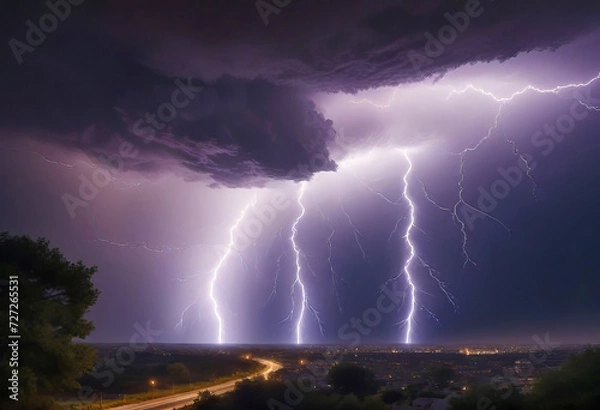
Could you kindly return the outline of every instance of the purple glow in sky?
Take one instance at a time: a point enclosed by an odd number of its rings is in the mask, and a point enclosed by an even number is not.
[[[360,337],[366,343],[443,343],[500,338],[514,340],[550,330],[564,339],[599,340],[600,282],[596,274],[599,221],[597,213],[600,100],[599,6],[585,1],[461,2],[292,2],[265,25],[251,1],[228,7],[212,2],[165,7],[151,1],[143,8],[111,1],[83,6],[19,63],[9,46],[3,64],[6,108],[0,116],[0,173],[3,177],[0,230],[46,237],[68,257],[100,267],[94,283],[104,292],[89,316],[96,324],[93,341],[127,340],[133,323],[151,321],[164,341],[204,343],[335,343]],[[414,52],[425,56],[438,32],[471,9],[469,23],[421,66],[414,67]],[[401,303],[374,322],[363,315],[375,306],[383,284],[392,284]],[[34,6],[15,6],[16,20],[5,25],[10,38],[22,38]],[[561,278],[567,271],[572,279],[567,285]]]

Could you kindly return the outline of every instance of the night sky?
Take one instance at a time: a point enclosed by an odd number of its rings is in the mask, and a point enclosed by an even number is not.
[[[218,343],[238,343],[350,343],[353,320],[377,309],[383,284],[397,297],[397,304],[360,337],[361,343],[419,343],[531,342],[532,335],[548,333],[558,343],[600,343],[600,4],[589,0],[496,2],[424,0],[332,1],[281,0],[249,1],[80,1],[4,5],[0,32],[4,42],[0,81],[3,103],[0,112],[0,231],[47,238],[69,258],[99,267],[93,281],[102,293],[89,315],[97,327],[87,340],[95,342],[128,341],[140,323],[157,331],[156,342]]]

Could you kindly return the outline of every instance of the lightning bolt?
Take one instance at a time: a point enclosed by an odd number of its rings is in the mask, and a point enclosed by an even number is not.
[[[399,205],[399,200],[394,201],[372,187],[363,179],[358,176],[355,171],[351,171],[353,177],[357,180],[370,192],[379,197],[391,205],[395,205],[395,206]]]
[[[428,202],[432,204],[441,211],[449,214],[453,217],[455,216],[454,215],[451,209],[442,205],[439,204],[429,193],[425,184],[421,179],[417,177],[421,185],[424,196]]]
[[[240,260],[241,267],[247,272],[253,271],[256,277],[260,276],[259,265],[259,259],[258,252],[256,248],[256,244],[253,244],[254,252],[253,251],[254,257],[253,256],[254,262],[252,265],[242,251],[236,250]]]
[[[489,91],[475,86],[471,84],[467,85],[461,91],[449,86],[451,91],[447,98],[448,99],[454,94],[463,94],[469,91],[474,91],[489,97],[500,103],[506,103],[511,101],[515,98],[531,91],[542,94],[558,94],[562,91],[572,89],[587,87],[600,78],[600,71],[596,76],[585,82],[579,83],[571,83],[557,86],[547,89],[536,87],[532,85],[528,85],[506,97],[500,97]]]
[[[526,168],[526,175],[530,182],[532,189],[531,193],[536,203],[538,199],[536,194],[537,184],[534,179],[532,174],[533,170],[529,162],[525,157],[519,150],[517,145],[515,141],[507,135],[505,130],[503,128],[503,133],[506,141],[511,145],[513,150],[513,154],[519,158],[524,164]]]
[[[154,247],[145,242],[134,243],[120,242],[110,240],[103,238],[98,237],[98,238],[93,239],[93,241],[107,244],[113,246],[124,248],[139,249],[155,253],[161,253],[173,251],[177,251],[186,250],[191,248],[204,246],[202,244],[198,244],[181,246],[176,246],[162,245]]]
[[[179,321],[175,326],[176,328],[179,327],[183,327],[183,323],[185,314],[193,307],[197,305],[195,304],[199,301],[197,300],[195,300],[195,301],[187,306],[183,311],[180,316],[180,320]]]
[[[403,177],[404,186],[403,193],[403,197],[409,206],[409,222],[404,237],[409,250],[409,255],[405,262],[403,270],[407,279],[410,295],[410,306],[408,315],[404,321],[406,325],[405,343],[409,345],[412,341],[412,330],[413,318],[417,301],[416,298],[416,287],[413,281],[412,275],[410,270],[412,262],[415,257],[415,247],[412,241],[411,234],[415,224],[415,207],[408,191],[409,184],[408,179],[412,170],[412,163],[408,154],[407,151],[403,151],[403,155],[408,163],[408,167],[406,172]]]
[[[53,159],[48,156],[37,151],[32,150],[24,147],[0,147],[0,150],[15,151],[20,151],[28,153],[38,157],[44,161],[50,164],[72,169],[78,164],[83,164],[93,169],[97,169],[97,166],[90,162],[79,160],[73,163],[70,163],[59,160]],[[111,181],[122,185],[115,185],[115,189],[123,190],[141,186],[143,184],[140,182],[135,182],[127,183],[118,179],[107,169]]]
[[[455,312],[458,312],[458,305],[455,296],[446,289],[445,283],[439,278],[440,272],[434,268],[420,256],[417,257],[423,267],[427,270],[430,277],[437,283],[439,288],[444,294],[449,303],[453,306]]]
[[[336,299],[338,309],[342,314],[342,306],[338,288],[338,280],[343,282],[343,278],[339,277],[339,276],[333,264],[332,257],[333,259],[333,246],[332,239],[336,232],[335,228],[331,220],[328,218],[320,207],[317,207],[322,217],[328,224],[330,228],[330,233],[326,240],[326,243],[328,247],[328,253],[327,260],[331,276],[332,285]]]
[[[63,166],[61,167],[71,168],[75,167],[76,163],[68,163],[58,160],[53,159],[39,152],[22,147],[2,147],[0,149],[4,150],[21,151],[29,153],[39,157],[44,161],[51,164],[56,165]],[[85,161],[79,160],[77,162],[87,165],[91,168],[95,168],[95,165]]]
[[[403,177],[403,183],[402,198],[408,205],[409,212],[408,216],[404,216],[398,219],[394,228],[388,239],[389,243],[393,235],[398,231],[401,220],[408,219],[408,223],[403,236],[405,244],[409,251],[408,256],[400,273],[386,282],[387,284],[398,279],[403,275],[406,277],[407,287],[409,295],[408,299],[409,307],[408,315],[398,323],[406,326],[406,332],[404,338],[406,344],[412,343],[414,338],[412,334],[415,314],[418,307],[429,314],[429,316],[439,323],[437,315],[419,302],[417,296],[417,292],[433,296],[420,289],[418,289],[414,281],[414,263],[415,259],[419,261],[422,267],[426,269],[429,275],[437,284],[439,288],[457,313],[458,309],[455,297],[448,291],[445,284],[439,277],[440,273],[428,263],[418,254],[414,240],[414,232],[418,231],[427,236],[425,232],[417,226],[415,214],[416,209],[414,201],[409,192],[409,180],[412,176],[413,166],[410,156],[406,150],[402,150],[403,155],[408,165],[408,167]],[[424,191],[426,199],[436,205],[441,210],[452,213],[450,209],[437,204],[427,193],[421,180],[417,178],[420,181]]]
[[[302,279],[302,266],[301,262],[302,256],[306,256],[297,243],[298,225],[306,213],[306,209],[303,203],[303,199],[306,188],[306,182],[301,182],[298,195],[297,202],[300,209],[300,212],[292,224],[290,240],[294,255],[294,259],[295,273],[294,280],[291,286],[291,293],[292,307],[287,317],[282,322],[289,320],[293,317],[296,309],[295,303],[296,297],[295,297],[297,289],[299,289],[300,297],[301,301],[299,315],[295,326],[296,340],[296,344],[302,344],[302,329],[305,316],[307,310],[311,312],[315,319],[319,327],[320,332],[324,335],[324,325],[319,313],[311,304],[307,294],[306,287]]]
[[[264,306],[266,306],[276,297],[279,280],[279,275],[282,268],[282,259],[287,255],[286,252],[280,252],[279,256],[276,263],[276,270],[272,290],[268,299]],[[281,241],[283,229],[280,229],[277,236]]]
[[[408,224],[403,237],[406,245],[408,248],[409,254],[400,273],[386,281],[386,285],[398,279],[404,274],[406,277],[407,285],[409,292],[409,303],[410,305],[408,315],[400,323],[406,326],[405,343],[409,345],[412,341],[412,328],[417,302],[416,293],[417,289],[414,283],[411,271],[411,266],[413,261],[416,257],[416,249],[413,242],[412,235],[415,224],[415,207],[408,191],[409,183],[408,179],[411,174],[412,168],[412,163],[406,150],[402,150],[403,155],[408,164],[408,167],[403,177],[403,183],[402,198],[409,206]],[[397,229],[399,222],[397,222],[394,233]],[[402,304],[404,306],[404,299]],[[399,221],[403,219],[402,217]]]
[[[256,201],[256,196],[255,199],[250,203],[241,211],[240,215],[231,228],[229,234],[230,240],[226,250],[212,272],[212,276],[209,287],[209,297],[212,303],[214,314],[217,320],[218,325],[217,334],[217,342],[222,345],[223,341],[223,320],[219,312],[219,305],[214,291],[216,283],[218,279],[220,270],[231,253],[234,246],[234,233],[238,226],[244,219],[247,213]]]
[[[301,257],[301,251],[296,242],[296,238],[298,233],[297,226],[300,221],[305,214],[306,210],[302,202],[302,198],[306,188],[306,182],[301,182],[297,201],[300,207],[301,211],[295,220],[292,226],[292,234],[290,238],[295,256],[295,280],[292,285],[292,300],[294,300],[294,295],[296,287],[300,288],[301,298],[301,305],[299,317],[296,326],[296,343],[300,345],[302,341],[301,336],[301,328],[307,303],[306,289],[301,277],[301,265],[300,261]]]
[[[600,72],[597,76],[583,83],[574,83],[556,86],[548,89],[544,89],[528,85],[506,97],[500,97],[489,91],[470,84],[461,90],[457,90],[451,87],[451,92],[447,97],[448,101],[452,96],[457,95],[464,94],[469,91],[473,91],[488,97],[492,98],[495,102],[499,103],[498,110],[493,123],[486,134],[474,145],[466,148],[457,154],[460,158],[459,165],[458,199],[452,210],[454,220],[459,222],[463,239],[461,246],[464,259],[463,267],[470,263],[477,267],[477,265],[470,256],[467,249],[468,243],[468,236],[465,222],[458,216],[458,209],[461,205],[494,221],[506,230],[511,235],[511,229],[498,219],[489,214],[466,202],[464,198],[464,182],[465,178],[464,169],[467,154],[477,151],[492,135],[494,131],[498,128],[501,115],[504,107],[518,97],[528,92],[534,92],[542,94],[558,94],[565,90],[587,87],[600,78]],[[515,143],[505,135],[505,140],[510,144],[513,151],[525,164],[527,168],[527,175],[533,187],[532,192],[534,199],[536,199],[535,190],[537,186],[532,176],[532,170],[527,160],[519,153]],[[581,103],[579,99],[576,100]]]
[[[367,263],[367,255],[363,246],[361,242],[360,238],[364,238],[364,237],[353,222],[350,216],[346,210],[343,204],[342,198],[340,193],[338,191],[338,196],[340,207],[343,213],[347,219],[352,229],[353,229],[355,241],[361,252],[363,260]]]
[[[459,224],[462,237],[461,249],[464,259],[464,267],[468,264],[477,265],[471,257],[468,251],[468,235],[465,222],[459,215],[459,208],[462,206],[491,220],[498,224],[511,235],[511,229],[498,219],[489,214],[482,211],[464,200],[464,186],[465,178],[464,171],[467,154],[477,151],[493,134],[498,127],[501,115],[505,106],[516,98],[529,92],[558,95],[566,90],[581,89],[589,86],[600,78],[600,71],[595,77],[583,82],[558,85],[551,88],[542,88],[531,85],[527,85],[507,96],[501,96],[477,86],[469,84],[460,90],[448,85],[449,92],[445,99],[450,100],[453,96],[474,92],[492,98],[498,105],[498,110],[495,116],[493,123],[484,136],[474,144],[457,153],[452,154],[459,156],[459,180],[457,184],[458,192],[458,201],[451,207],[445,207],[440,205],[432,199],[424,186],[423,187],[427,200],[441,210],[450,214],[453,220]],[[358,100],[348,100],[354,104],[368,104],[379,109],[383,110],[392,108],[397,99],[399,92],[403,88],[399,86],[395,88],[391,95],[386,103],[377,103],[365,98]],[[532,195],[536,200],[536,184],[532,174],[532,169],[526,158],[518,151],[515,142],[505,136],[505,140],[511,145],[513,152],[526,166],[526,173],[532,186]],[[581,105],[590,110],[600,111],[600,107],[595,106],[583,101],[581,97],[575,96],[574,99]],[[427,86],[428,88],[432,88],[431,84]],[[389,198],[383,198],[391,202]],[[399,220],[396,225],[398,228]]]

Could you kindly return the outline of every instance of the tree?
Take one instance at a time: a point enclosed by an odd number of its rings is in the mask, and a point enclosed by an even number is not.
[[[254,379],[245,379],[236,383],[232,396],[232,409],[247,410],[266,408],[265,405],[270,398],[275,396],[272,392],[272,387],[281,385],[277,382],[267,381],[263,379],[258,378]]]
[[[96,359],[95,349],[89,345],[74,342],[74,338],[85,339],[94,328],[92,322],[83,318],[98,297],[99,292],[93,285],[91,278],[96,271],[96,267],[87,268],[81,261],[74,264],[66,260],[57,248],[49,248],[49,242],[43,239],[33,240],[26,236],[12,236],[5,232],[0,234],[0,294],[3,298],[0,308],[1,326],[8,330],[9,284],[10,288],[11,303],[18,301],[18,352],[19,402],[11,401],[3,393],[0,403],[2,408],[51,409],[55,404],[51,396],[68,389],[80,387],[75,379],[92,369]],[[7,350],[8,340],[5,336],[3,342],[2,361],[0,365],[5,374],[11,374],[15,368],[10,368],[8,358],[12,351]],[[13,276],[18,277],[18,289],[7,279]]]
[[[490,385],[481,385],[479,386],[472,386],[464,397],[455,397],[450,399],[451,408],[454,410],[470,410],[474,409],[489,410],[524,410],[528,408],[525,397],[520,392],[515,392],[509,393],[502,389],[495,388]]]
[[[167,372],[173,383],[178,383],[185,382],[189,381],[190,377],[190,372],[188,368],[185,364],[180,362],[178,362],[167,365]]]
[[[446,365],[438,365],[431,368],[430,372],[432,380],[435,384],[441,387],[446,387],[450,381],[454,379],[454,370],[450,367]]]
[[[361,407],[358,399],[356,395],[352,394],[348,394],[341,399],[339,403],[335,406],[335,410],[360,410]]]
[[[580,354],[570,356],[560,368],[541,377],[534,385],[531,396],[538,407],[550,410],[571,408],[581,410],[596,409],[600,408],[600,347],[593,348],[590,347]]]
[[[402,391],[403,390],[391,389],[387,389],[382,392],[381,397],[382,401],[386,404],[393,404],[403,400],[407,397],[406,396]]]
[[[373,372],[359,365],[344,363],[333,365],[328,374],[329,385],[330,383],[336,391],[343,395],[352,393],[361,398],[367,395],[373,394],[377,392],[378,388]]]
[[[198,398],[194,399],[193,410],[212,410],[218,407],[221,402],[218,396],[214,395],[210,391],[206,390],[198,393]]]

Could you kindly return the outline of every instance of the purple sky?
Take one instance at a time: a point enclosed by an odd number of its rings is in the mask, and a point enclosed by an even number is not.
[[[3,180],[0,231],[46,237],[68,257],[100,268],[94,280],[103,293],[90,315],[96,326],[91,341],[128,341],[134,324],[150,322],[162,341],[216,343],[218,324],[210,294],[211,278],[230,241],[230,230],[244,208],[253,204],[234,232],[236,245],[220,266],[214,289],[225,342],[294,343],[302,305],[301,341],[345,343],[338,329],[377,305],[380,287],[392,277],[405,300],[360,339],[364,342],[404,342],[412,302],[403,266],[411,254],[405,235],[410,226],[410,206],[403,195],[408,153],[412,166],[406,190],[416,209],[409,238],[417,251],[408,269],[416,288],[415,315],[411,319],[411,341],[422,343],[530,340],[532,335],[549,332],[562,343],[600,341],[598,254],[598,179],[600,79],[580,87],[554,87],[588,82],[600,74],[598,6],[586,1],[524,1],[514,5],[498,2],[404,1],[290,2],[264,24],[252,1],[237,1],[235,7],[208,0],[165,7],[158,3],[110,2],[73,6],[70,15],[38,46],[17,56],[10,47],[12,39],[26,42],[27,19],[37,22],[48,10],[43,3],[16,7],[2,30],[6,43],[1,83],[5,104],[0,117],[0,174]],[[427,57],[428,39],[450,25],[446,12],[458,19],[466,9],[474,14],[436,56]],[[305,301],[301,300],[291,235],[303,205],[305,213],[295,226]],[[546,124],[569,128],[555,137],[547,133]],[[504,198],[492,198],[490,191],[510,187]],[[413,64],[416,53],[429,59],[425,65]],[[507,99],[530,85],[537,88]],[[300,180],[305,188],[299,204]],[[113,180],[104,180],[109,166]]]

